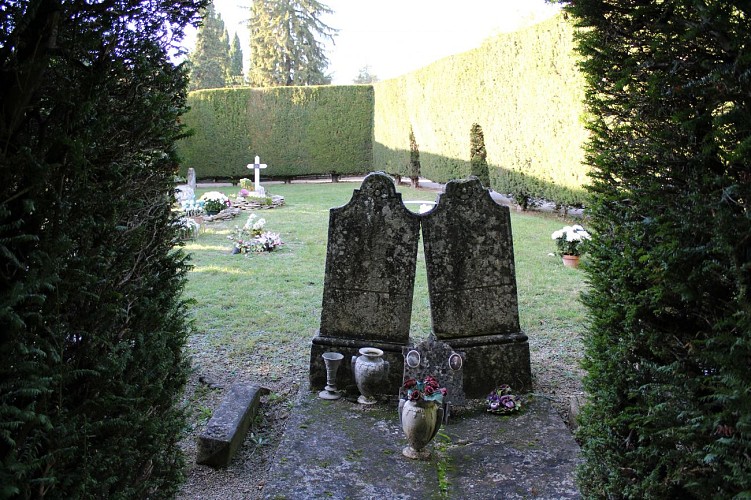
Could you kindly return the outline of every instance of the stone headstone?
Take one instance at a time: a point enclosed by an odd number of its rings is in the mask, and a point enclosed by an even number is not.
[[[196,188],[196,176],[195,169],[191,167],[189,167],[187,173],[187,184],[194,192]]]
[[[433,331],[438,339],[465,353],[464,387],[468,397],[482,397],[498,385],[509,384],[516,391],[531,390],[531,374],[527,336],[520,330],[510,214],[507,207],[496,204],[476,177],[465,180],[449,182],[436,207],[422,218],[422,223]]]
[[[311,386],[318,387],[326,382],[321,353],[334,347],[349,360],[362,347],[376,347],[384,351],[384,358],[392,364],[388,383],[398,388],[402,369],[401,347],[408,343],[420,223],[418,216],[405,208],[391,178],[382,172],[368,174],[347,205],[330,210],[326,264],[320,329],[311,349]],[[350,377],[349,370],[340,370]]]
[[[414,346],[407,346],[403,347],[404,364],[403,381],[412,378],[423,381],[428,375],[437,379],[441,387],[445,387],[449,391],[445,401],[457,405],[462,405],[466,401],[463,386],[463,368],[464,360],[461,353],[454,351],[449,344],[439,341],[432,335],[426,340],[421,342]]]

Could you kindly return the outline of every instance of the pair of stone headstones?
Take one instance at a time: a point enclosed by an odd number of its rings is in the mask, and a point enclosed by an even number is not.
[[[436,207],[421,216],[406,209],[390,177],[381,172],[369,174],[347,205],[331,210],[320,330],[312,342],[310,366],[311,387],[322,387],[325,383],[325,368],[320,354],[327,351],[343,352],[346,360],[364,346],[380,347],[391,366],[389,379],[383,388],[383,393],[396,393],[401,384],[404,359],[402,348],[410,343],[409,332],[420,227],[423,233],[433,332],[438,340],[445,342],[463,355],[464,392],[470,397],[483,397],[499,384],[508,384],[520,392],[532,389],[527,336],[520,330],[509,209],[496,204],[477,178],[449,182]],[[350,370],[339,370],[338,383],[341,388],[352,381]]]

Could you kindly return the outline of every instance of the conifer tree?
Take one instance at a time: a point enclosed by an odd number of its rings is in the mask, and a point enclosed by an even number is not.
[[[476,123],[471,126],[470,137],[470,156],[471,174],[477,177],[482,183],[484,187],[490,188],[489,170],[486,158],[487,156],[484,138],[484,134],[480,125]]]
[[[412,187],[417,188],[419,187],[419,179],[421,172],[421,167],[419,147],[416,140],[412,127],[410,126],[409,140],[410,144],[410,178]]]
[[[250,41],[251,61],[250,76],[251,84],[257,87],[328,84],[332,79],[325,73],[328,63],[323,44],[324,39],[333,40],[334,30],[321,21],[321,16],[332,12],[329,8],[316,0],[256,0],[252,3],[250,25]]]
[[[213,2],[205,9],[203,22],[196,35],[196,46],[190,57],[191,65],[190,90],[217,88],[225,87],[230,70],[230,55],[229,36],[220,14],[216,12]]]
[[[748,47],[751,16],[749,2],[685,0],[664,2],[577,0],[566,8],[579,25],[578,44],[586,79],[591,134],[586,159],[592,168],[591,241],[587,271],[591,288],[584,298],[591,322],[585,339],[585,386],[590,398],[581,415],[579,435],[585,460],[578,477],[583,496],[595,498],[744,498],[751,492],[751,268],[751,63]]]
[[[242,84],[244,80],[243,73],[243,55],[239,37],[237,33],[235,33],[229,52],[228,82],[234,85],[238,85]]]
[[[177,237],[171,207],[174,200],[175,143],[184,133],[178,119],[186,109],[187,70],[171,61],[187,23],[197,24],[204,1],[178,0],[41,1],[4,2],[0,22],[0,266],[0,498],[172,498],[183,475],[184,460],[179,444],[187,422],[180,402],[190,367],[184,349],[188,333],[186,302],[179,297],[189,268],[183,251],[175,247]]]

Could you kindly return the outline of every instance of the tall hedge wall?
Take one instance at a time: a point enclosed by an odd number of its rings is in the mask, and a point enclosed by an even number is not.
[[[343,174],[367,172],[372,168],[373,89],[369,86],[310,86],[304,87],[251,88],[202,90],[190,93],[188,102],[192,109],[181,119],[194,134],[178,143],[182,172],[193,166],[199,178],[241,178],[249,175],[246,165],[257,155],[270,167],[263,174],[276,177],[288,177],[334,173]]]
[[[407,75],[375,84],[374,139],[374,167],[396,174],[409,175],[409,132],[411,127],[420,146],[422,175],[436,181],[443,182],[470,174],[470,133],[473,122],[479,124],[484,132],[492,187],[501,192],[524,193],[565,203],[580,203],[584,201],[582,186],[586,183],[586,169],[582,164],[583,155],[581,146],[588,135],[583,124],[583,80],[576,67],[572,25],[560,15],[522,31],[497,36],[485,42],[480,48],[444,59]]]

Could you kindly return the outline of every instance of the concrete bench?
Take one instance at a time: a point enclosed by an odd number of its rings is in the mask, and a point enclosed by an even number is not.
[[[260,395],[269,393],[268,389],[252,385],[239,383],[231,386],[219,407],[213,414],[207,425],[206,430],[199,436],[196,463],[203,465],[208,465],[214,467],[226,467],[244,440],[260,404]]]

